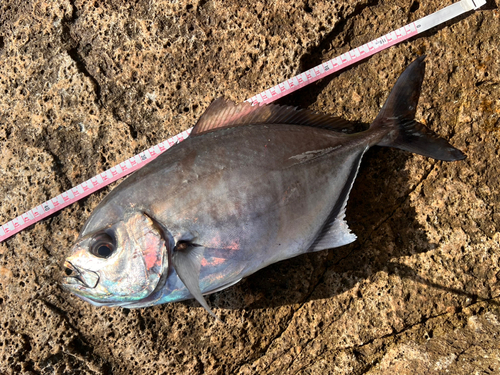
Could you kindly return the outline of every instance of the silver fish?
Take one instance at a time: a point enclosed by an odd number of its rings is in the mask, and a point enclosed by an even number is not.
[[[62,284],[74,294],[95,305],[120,306],[135,308],[194,298],[213,315],[203,296],[226,288],[270,264],[305,253],[338,247],[351,243],[356,239],[344,219],[346,204],[362,158],[367,149],[374,145],[393,147],[441,160],[452,161],[464,159],[465,155],[414,119],[425,69],[424,56],[420,56],[410,65],[397,81],[384,106],[368,130],[348,135],[340,131],[347,126],[345,121],[329,116],[277,105],[253,106],[248,103],[237,104],[221,99],[215,100],[201,117],[187,140],[175,146],[129,177],[105,197],[87,221],[65,264],[67,276]]]

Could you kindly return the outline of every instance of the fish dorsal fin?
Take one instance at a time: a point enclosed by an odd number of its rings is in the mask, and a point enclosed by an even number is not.
[[[176,272],[181,280],[192,295],[210,314],[218,320],[219,319],[210,308],[204,298],[199,285],[199,279],[201,264],[205,248],[201,246],[192,245],[192,244],[183,243],[183,246],[176,246],[172,255],[172,260]]]
[[[298,109],[294,107],[275,105],[276,104],[264,105],[253,105],[248,102],[236,104],[232,101],[221,98],[214,100],[200,118],[191,132],[191,136],[194,136],[224,128],[227,128],[252,124],[284,124],[308,126],[323,128],[327,128],[339,132],[350,132],[355,124],[343,119],[325,114],[319,114],[308,110]]]
[[[368,148],[365,148],[358,156],[353,163],[353,167],[335,207],[333,208],[330,216],[326,221],[326,222],[309,251],[318,251],[342,246],[351,243],[357,239],[357,236],[351,232],[345,220],[345,214],[348,198],[359,169],[361,163],[362,157]]]

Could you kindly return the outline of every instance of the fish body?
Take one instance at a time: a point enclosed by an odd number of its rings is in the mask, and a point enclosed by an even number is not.
[[[308,252],[337,247],[353,242],[356,238],[344,220],[346,203],[363,155],[370,146],[377,145],[395,147],[443,160],[460,160],[463,154],[413,119],[424,73],[424,62],[421,56],[400,77],[381,112],[367,131],[351,134],[341,132],[347,126],[343,120],[286,107],[271,105],[256,108],[245,102],[239,105],[220,99],[216,100],[202,116],[188,139],[175,146],[129,177],[110,193],[98,206],[85,224],[66,264],[68,271],[63,285],[92,304],[140,307],[194,298],[210,311],[203,296],[226,288],[267,265]]]

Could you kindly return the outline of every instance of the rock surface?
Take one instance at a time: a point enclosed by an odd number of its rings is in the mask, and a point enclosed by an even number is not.
[[[390,149],[373,148],[365,157],[348,206],[348,222],[360,240],[347,247],[306,255],[270,266],[229,289],[211,296],[208,301],[225,324],[218,323],[193,301],[137,310],[93,307],[60,289],[61,265],[86,218],[109,189],[99,192],[22,232],[0,245],[0,372],[7,374],[447,374],[500,374],[500,182],[500,44],[498,0],[490,0],[484,8],[385,51],[345,71],[283,99],[281,103],[307,107],[367,124],[374,118],[399,74],[417,55],[427,54],[427,73],[416,117],[467,154],[465,162],[444,163]],[[238,102],[328,59],[450,4],[452,0],[406,1],[397,0],[363,1],[162,1],[1,0],[0,11],[0,224],[5,222],[127,158],[193,125],[210,102],[221,94]]]

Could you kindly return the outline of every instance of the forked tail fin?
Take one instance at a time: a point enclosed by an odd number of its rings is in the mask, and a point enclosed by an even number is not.
[[[417,58],[401,75],[394,86],[386,102],[376,118],[369,128],[385,128],[390,130],[378,145],[397,148],[429,157],[440,160],[451,161],[461,160],[466,157],[461,151],[453,147],[445,140],[438,136],[424,125],[418,122],[414,119],[425,71],[425,55]]]

